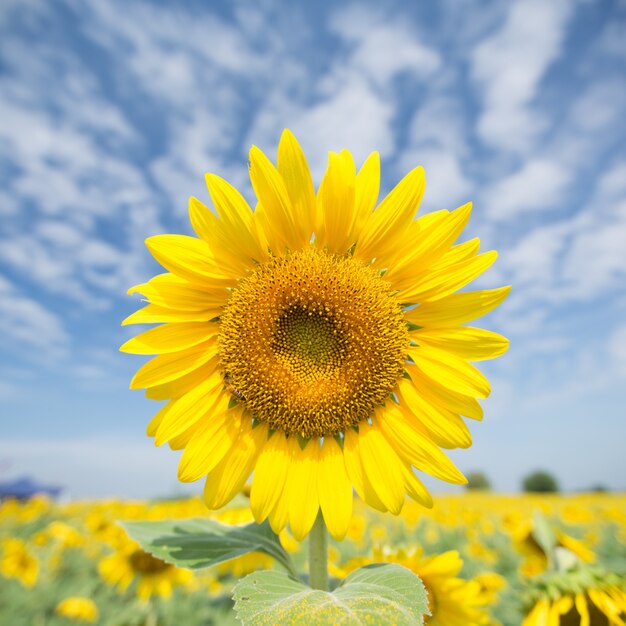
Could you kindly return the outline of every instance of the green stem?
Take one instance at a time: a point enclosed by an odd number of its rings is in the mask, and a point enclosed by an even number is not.
[[[328,591],[328,573],[327,569],[328,555],[328,540],[326,527],[321,510],[320,510],[309,536],[309,570],[310,586],[314,589],[318,589],[324,591]]]
[[[148,600],[146,613],[145,626],[157,626],[158,622],[158,618],[156,609],[154,605],[151,600]]]

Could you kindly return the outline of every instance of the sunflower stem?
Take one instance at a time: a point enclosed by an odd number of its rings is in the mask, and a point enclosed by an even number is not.
[[[152,601],[150,599],[147,604],[147,609],[146,613],[145,626],[157,626],[158,622],[158,618],[156,609]]]
[[[320,510],[309,535],[309,572],[310,586],[314,589],[328,591],[328,539],[327,530],[321,510]]]

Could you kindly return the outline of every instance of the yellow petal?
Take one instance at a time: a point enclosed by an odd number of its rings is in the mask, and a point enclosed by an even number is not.
[[[217,349],[206,349],[201,346],[180,353],[166,354],[155,357],[146,363],[137,371],[130,384],[130,389],[138,389],[162,384],[180,378],[210,361]]]
[[[206,207],[193,197],[190,201],[189,211],[192,224],[197,234],[207,242],[218,258],[224,257],[228,262],[237,265],[242,269],[251,266],[251,261],[263,261],[268,256],[258,236],[252,210],[239,191],[222,178],[213,174],[206,174],[206,183],[220,220]]]
[[[359,433],[351,428],[345,432],[343,454],[346,471],[348,476],[360,498],[370,506],[381,512],[387,512],[387,508],[376,494],[365,482],[364,473],[358,448],[359,444]]]
[[[290,198],[284,182],[278,171],[264,154],[256,146],[252,146],[250,153],[250,177],[253,188],[263,210],[257,209],[256,213],[265,236],[274,254],[282,254],[285,248],[296,250],[306,243],[302,241],[300,227],[294,223]]]
[[[203,344],[207,348],[216,343],[217,336],[219,332],[219,325],[203,322],[192,322],[190,323],[168,324],[150,329],[129,340],[120,347],[119,351],[136,354],[161,354],[177,352]]]
[[[476,256],[480,248],[480,242],[479,238],[475,238],[456,245],[451,248],[439,259],[432,264],[428,271],[435,271],[463,261],[468,260]]]
[[[384,277],[392,282],[395,289],[403,289],[411,287],[415,277],[428,268],[436,261],[441,258],[459,236],[467,223],[471,212],[471,202],[459,208],[433,223],[431,227],[422,229],[418,234],[416,244],[411,252],[389,264],[388,270]],[[413,223],[419,227],[419,220]]]
[[[146,397],[153,400],[165,400],[179,397],[186,393],[211,376],[219,369],[220,363],[219,355],[215,355],[207,364],[200,367],[181,377],[166,383],[147,388],[145,392]]]
[[[260,524],[265,520],[274,507],[278,498],[282,497],[290,461],[290,445],[283,432],[276,431],[265,444],[256,464],[251,489],[250,504],[255,520]]]
[[[376,412],[375,420],[382,433],[404,460],[418,469],[435,477],[453,484],[465,484],[467,481],[463,475],[419,426],[416,421],[405,415],[398,406],[393,403],[389,402],[387,406]]]
[[[445,266],[435,271],[428,272],[411,287],[401,293],[400,297],[404,303],[412,303],[440,299],[463,287],[483,272],[495,262],[497,254],[494,250],[451,265]]]
[[[590,626],[590,618],[589,611],[586,599],[583,593],[577,593],[575,597],[575,605],[576,609],[579,614],[581,619],[580,626]]]
[[[158,428],[162,421],[167,411],[171,405],[171,403],[167,403],[155,414],[149,423],[146,429],[146,434],[150,437],[154,437]]]
[[[451,355],[441,350],[427,346],[422,346],[409,349],[409,356],[422,373],[448,389],[476,397],[487,398],[490,392],[490,387],[486,378],[473,366],[462,359]]]
[[[289,520],[290,504],[289,498],[287,497],[286,486],[282,496],[278,498],[274,506],[268,516],[270,526],[274,532],[278,535],[285,533],[287,524]]]
[[[431,438],[440,446],[446,448],[468,448],[471,444],[471,434],[461,417],[436,404],[431,404],[428,399],[419,394],[412,382],[406,379],[401,379],[397,386],[397,393],[400,399],[400,409],[407,415],[418,421],[428,432]]]
[[[452,294],[434,301],[424,303],[410,310],[405,312],[405,318],[412,323],[426,328],[448,326],[463,324],[483,316],[501,304],[512,288],[508,286],[502,288]]]
[[[260,452],[267,439],[267,425],[260,424],[254,428],[244,424],[239,437],[231,449],[220,462],[207,476],[204,492],[204,499],[209,509],[219,509],[229,502],[236,494],[240,492],[254,468]]]
[[[346,471],[341,447],[333,437],[328,437],[324,439],[318,462],[318,470],[317,490],[319,501],[327,528],[332,537],[338,541],[343,540],[348,529],[351,517],[353,498],[352,487]]]
[[[572,609],[573,605],[573,600],[571,596],[564,596],[555,601],[554,607],[557,612],[557,618],[562,615],[566,614]],[[557,626],[559,625],[559,620],[557,620]]]
[[[509,343],[508,339],[497,333],[473,327],[448,327],[450,328],[420,329],[411,334],[412,339],[419,345],[428,345],[445,351],[460,358],[474,361],[494,358],[504,353],[508,349]]]
[[[299,227],[299,237],[302,246],[309,241],[312,233],[316,206],[315,192],[309,168],[304,154],[294,135],[286,128],[281,135],[278,150],[277,168],[283,180],[289,196],[293,213],[293,218],[297,227]]]
[[[167,443],[170,449],[176,451],[184,449],[197,431],[198,431],[202,424],[203,420],[201,419],[186,427],[179,433],[175,436],[169,439]]]
[[[354,162],[350,153],[344,150],[339,154],[330,152],[328,166],[320,187],[318,194],[319,227],[316,233],[316,245],[321,248],[327,248],[329,252],[345,253],[354,243],[353,232],[356,172]]]
[[[226,266],[220,267],[207,243],[194,237],[167,234],[150,237],[144,241],[154,258],[169,271],[180,277],[197,284],[215,288],[231,286],[236,285],[237,271],[229,271]]]
[[[183,482],[192,482],[207,474],[220,462],[235,443],[240,433],[243,413],[245,409],[240,405],[223,412],[209,414],[202,420],[202,424],[194,433],[186,446],[178,467],[178,479]]]
[[[424,168],[418,167],[407,174],[368,217],[364,224],[360,239],[358,240],[354,256],[367,262],[374,258],[382,258],[393,255],[394,249],[402,237],[403,231],[412,220],[417,210],[425,188]]]
[[[535,626],[549,626],[548,619],[549,618],[550,604],[549,600],[545,599],[541,599],[536,604],[532,611],[527,617],[525,621],[530,625]]]
[[[226,304],[230,294],[228,290],[222,287],[214,289],[202,288],[171,273],[164,273],[156,276],[146,283],[135,286],[128,290],[128,294],[141,293],[153,304],[178,311],[199,311],[211,309],[218,309]]]
[[[220,316],[222,308],[209,309],[205,310],[181,311],[165,308],[152,304],[148,305],[137,311],[126,318],[121,325],[140,324],[171,323],[205,321],[207,322]]]
[[[317,472],[320,449],[318,438],[312,438],[302,450],[296,436],[290,438],[289,444],[291,451],[290,456],[291,460],[283,497],[288,502],[289,520],[292,533],[295,539],[301,541],[306,537],[314,523],[319,509],[319,502],[317,490]]]
[[[368,484],[378,498],[392,514],[396,515],[400,513],[403,505],[405,492],[401,461],[380,430],[376,421],[372,426],[362,422],[359,426],[358,452],[360,457],[363,471],[364,488],[367,502],[368,492]]]
[[[356,177],[354,208],[355,219],[354,220],[354,235],[358,240],[361,236],[362,228],[369,216],[372,212],[377,202],[380,188],[380,156],[378,152],[371,153],[363,164]]]
[[[210,378],[179,398],[171,402],[156,432],[155,439],[155,445],[159,446],[166,441],[174,437],[206,415],[210,415],[211,412],[220,413],[226,409],[230,400],[229,395],[223,391],[223,381],[220,374],[216,373]]]
[[[422,372],[416,367],[409,364],[405,364],[405,369],[409,374],[414,385],[418,393],[423,397],[432,405],[441,406],[453,413],[477,420],[482,420],[484,413],[482,408],[478,401],[472,397],[458,393],[440,385],[432,379],[424,376]]]
[[[420,479],[415,474],[412,467],[409,464],[403,463],[403,471],[404,487],[407,494],[414,500],[427,508],[433,508],[433,501],[432,497]]]

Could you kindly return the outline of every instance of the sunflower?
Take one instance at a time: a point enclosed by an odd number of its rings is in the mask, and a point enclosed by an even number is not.
[[[513,546],[524,556],[524,561],[520,567],[520,572],[525,576],[529,577],[536,576],[546,571],[549,565],[549,558],[541,544],[537,540],[536,531],[533,520],[522,520],[512,531]],[[583,562],[590,563],[594,561],[595,555],[583,542],[568,535],[559,529],[554,529],[555,539],[555,547],[564,548]]]
[[[495,601],[495,594],[486,594],[482,583],[477,580],[468,581],[458,577],[463,564],[458,551],[452,550],[441,554],[424,557],[419,550],[407,552],[403,550],[391,551],[375,549],[372,558],[358,557],[352,559],[342,567],[336,568],[335,572],[340,576],[345,576],[353,570],[371,563],[387,562],[400,564],[417,574],[423,583],[427,593],[430,616],[425,616],[425,624],[429,626],[470,626],[489,625],[490,621],[485,607]]]
[[[3,555],[0,561],[0,573],[7,578],[15,578],[25,587],[30,588],[34,586],[37,580],[39,572],[39,562],[35,556],[29,551],[24,541],[18,538],[5,538],[2,544],[3,550]]]
[[[115,551],[101,560],[98,565],[98,569],[101,576],[107,583],[124,591],[136,580],[136,596],[142,600],[148,600],[155,595],[165,598],[171,597],[173,587],[187,585],[191,580],[193,576],[191,571],[178,568],[155,557],[141,549],[138,543],[127,538],[116,542]]]
[[[188,212],[197,237],[170,235],[152,236],[145,241],[154,258],[169,271],[129,290],[143,295],[149,303],[126,319],[125,324],[160,324],[123,344],[121,351],[156,356],[140,368],[130,388],[145,388],[148,398],[167,401],[147,427],[157,446],[167,442],[174,449],[184,449],[178,470],[181,482],[206,478],[204,496],[209,509],[221,508],[242,488],[253,471],[249,504],[257,523],[267,519],[277,533],[289,523],[296,540],[306,537],[320,511],[333,538],[344,538],[350,523],[353,487],[367,505],[399,515],[406,494],[429,508],[433,501],[413,468],[458,485],[466,481],[440,448],[470,447],[471,435],[461,416],[480,420],[484,414],[477,400],[490,394],[488,380],[469,362],[495,357],[506,351],[509,342],[499,334],[463,325],[501,304],[509,288],[456,293],[495,262],[496,252],[478,253],[478,239],[455,244],[470,215],[471,204],[452,211],[437,211],[414,220],[424,189],[424,172],[419,167],[408,173],[377,206],[380,178],[378,153],[372,153],[357,173],[350,152],[330,153],[328,167],[316,195],[303,151],[287,129],[280,138],[277,167],[255,146],[250,151],[250,177],[258,202],[254,212],[236,189],[213,173],[205,177],[216,213],[192,197]]]
[[[626,581],[622,575],[586,564],[570,552],[570,561],[560,561],[561,567],[556,570],[550,570],[530,581],[525,595],[526,615],[522,626],[626,626]]]
[[[566,593],[555,597],[545,597],[538,600],[532,607],[523,621],[522,626],[626,626],[626,592],[618,587],[606,585],[590,588],[584,591]]]
[[[55,609],[56,614],[78,621],[84,621],[92,623],[98,620],[99,612],[96,604],[89,598],[73,596],[65,599],[58,603]]]

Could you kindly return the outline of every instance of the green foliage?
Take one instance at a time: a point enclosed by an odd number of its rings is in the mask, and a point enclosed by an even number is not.
[[[558,543],[556,535],[552,527],[543,515],[539,513],[535,513],[533,517],[533,529],[532,533],[533,537],[550,561],[553,553]]]
[[[525,492],[548,493],[558,492],[559,490],[558,484],[556,478],[548,472],[543,470],[538,470],[531,473],[524,478],[522,486]]]
[[[272,624],[291,625],[325,626],[329,624],[341,624],[347,626],[359,626],[367,624],[395,624],[399,626],[414,626],[423,624],[423,616],[428,613],[426,591],[420,579],[408,569],[396,564],[378,564],[364,567],[354,571],[331,593],[312,589],[280,572],[272,571],[257,572],[249,575],[237,584],[234,591],[235,611],[244,626],[260,626]]]
[[[489,480],[483,472],[477,471],[466,473],[466,477],[468,481],[466,485],[466,489],[471,490],[487,490],[491,489],[491,485]]]
[[[105,534],[96,534],[93,523],[101,517],[108,519],[159,519],[203,515],[202,503],[160,504],[99,502],[41,508],[40,512],[27,515],[9,503],[0,508],[0,561],[4,553],[1,538],[18,537],[26,542],[28,550],[39,561],[40,571],[35,587],[25,588],[16,580],[0,575],[0,626],[68,626],[79,623],[56,614],[55,609],[59,601],[70,596],[88,597],[94,601],[100,614],[93,626],[145,626],[152,614],[158,626],[240,626],[230,597],[234,585],[256,567],[266,567],[265,556],[259,560],[253,555],[205,569],[195,569],[191,586],[175,587],[170,598],[152,597],[148,603],[137,599],[138,578],[125,590],[112,587],[98,573],[98,562],[115,550]],[[485,572],[494,572],[506,578],[506,584],[498,590],[488,608],[490,619],[505,626],[519,626],[523,620],[523,601],[537,582],[543,584],[543,589],[577,583],[583,570],[567,549],[554,546],[553,566],[540,579],[524,577],[520,570],[525,558],[512,541],[511,533],[517,521],[529,522],[528,512],[534,507],[541,510],[554,534],[563,533],[588,545],[596,555],[593,565],[597,579],[605,583],[610,580],[608,572],[623,577],[626,573],[626,544],[623,540],[626,500],[623,495],[573,495],[554,497],[503,496],[471,492],[438,501],[440,512],[436,519],[408,506],[402,516],[383,515],[365,508],[355,510],[355,528],[343,542],[330,541],[334,564],[341,566],[357,556],[373,557],[382,544],[408,551],[424,550],[424,558],[450,550],[457,550],[464,562],[459,577],[469,580]],[[48,532],[46,542],[36,536],[53,522],[62,522],[79,531],[86,543],[72,547],[64,546],[61,535],[55,538]],[[533,539],[545,549],[555,543],[533,518]],[[307,551],[304,546],[289,556],[303,576],[307,569]],[[347,584],[333,578],[336,588],[331,597],[340,597]],[[246,506],[248,500],[242,499],[234,509]],[[298,589],[310,590],[293,578]],[[589,545],[588,533],[592,533],[596,541]],[[175,526],[186,527],[188,521],[178,521]],[[362,529],[357,525],[360,516],[363,522]],[[389,618],[381,624],[395,623]],[[200,520],[207,523],[208,514]]]
[[[131,537],[138,541],[144,550],[165,561],[181,567],[192,569],[205,568],[237,557],[250,552],[263,552],[272,557],[292,575],[296,575],[291,560],[267,522],[260,525],[254,523],[243,526],[228,526],[210,519],[196,518],[198,519],[137,522],[126,522],[124,526]]]

